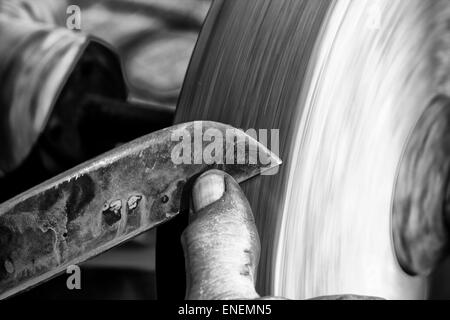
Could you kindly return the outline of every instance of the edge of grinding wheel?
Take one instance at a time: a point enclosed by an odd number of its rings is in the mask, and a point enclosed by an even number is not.
[[[418,121],[407,141],[398,167],[393,197],[391,221],[393,247],[399,264],[406,273],[413,276],[428,276],[446,256],[449,249],[448,240],[449,236],[448,225],[450,214],[448,203],[450,196],[448,187],[450,170],[450,98],[440,95],[432,100]]]
[[[197,42],[185,79],[174,123],[197,120],[208,120],[227,123],[237,128],[248,129],[278,128],[282,126],[289,129],[280,131],[280,156],[284,161],[290,157],[289,147],[296,131],[301,117],[305,109],[298,106],[299,96],[307,80],[306,70],[311,60],[317,39],[331,4],[327,1],[293,1],[289,0],[277,1],[232,1],[214,0]],[[279,192],[273,192],[273,188],[284,191],[287,171],[286,165],[276,176],[266,179],[256,179],[243,186],[244,191],[250,200],[260,234],[264,234],[261,240],[262,252],[257,282],[257,291],[263,295],[272,295],[276,290],[274,286],[275,268],[274,264],[277,236],[276,232],[280,226],[280,210],[285,196]],[[162,240],[166,244],[163,251],[157,249],[158,298],[173,299],[174,293],[166,284],[174,282],[174,274],[181,274],[178,279],[180,283],[184,281],[184,268],[173,267],[184,263],[183,253],[177,240],[172,247],[167,245],[170,241],[166,234],[175,235],[176,226],[171,229],[158,229],[157,247]],[[164,251],[173,252],[170,258],[181,254],[181,261],[171,260]],[[279,59],[272,59],[281,53],[287,60],[279,66]],[[279,80],[281,75],[291,78],[288,86],[283,86],[285,82]],[[272,90],[247,90],[244,88],[268,88]],[[245,118],[253,114],[266,115],[263,117]],[[184,291],[176,296],[183,300]],[[266,101],[273,101],[274,104],[266,105]],[[272,70],[277,70],[277,77]],[[291,41],[286,41],[286,35]]]

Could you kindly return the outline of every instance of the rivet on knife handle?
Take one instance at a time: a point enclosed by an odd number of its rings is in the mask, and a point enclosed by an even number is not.
[[[241,182],[280,165],[281,161],[267,149],[245,133],[223,124],[211,122],[197,122],[183,124],[156,132],[121,147],[96,159],[81,165],[16,197],[0,206],[0,299],[20,292],[47,280],[65,270],[68,266],[82,262],[170,219],[179,213],[183,188],[190,179],[212,167],[218,168],[228,173]],[[200,127],[200,136],[209,131],[222,134],[223,139],[215,144],[222,142],[222,159],[213,164],[199,163],[179,163],[173,160],[173,150],[182,143],[174,136],[192,137],[192,160],[198,156],[198,142],[194,141]],[[212,143],[210,139],[200,140],[200,149],[205,149]],[[230,163],[230,155],[234,155],[236,160],[244,158],[246,162]],[[225,139],[230,132],[234,132],[235,139]],[[244,141],[245,149],[238,145]],[[262,163],[261,159],[269,160]]]

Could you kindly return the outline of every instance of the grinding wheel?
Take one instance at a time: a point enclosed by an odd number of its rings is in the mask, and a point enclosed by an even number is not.
[[[412,277],[402,269],[395,256],[391,228],[391,213],[396,174],[408,137],[432,98],[439,93],[448,94],[448,54],[450,45],[448,27],[445,21],[450,17],[450,4],[446,1],[402,0],[273,0],[216,0],[213,4],[195,49],[178,106],[176,121],[207,120],[218,121],[245,129],[280,129],[280,156],[285,164],[277,176],[261,177],[244,185],[244,190],[255,213],[262,246],[257,289],[261,295],[272,295],[298,299],[349,293],[395,299],[419,299],[427,296],[427,279],[420,277]],[[165,249],[158,252],[157,265],[167,270],[161,274],[160,284],[174,279]],[[160,230],[157,239],[167,238],[167,230]]]

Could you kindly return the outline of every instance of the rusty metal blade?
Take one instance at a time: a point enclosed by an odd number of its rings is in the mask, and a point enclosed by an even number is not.
[[[242,132],[223,124],[211,122],[193,122],[176,126],[150,134],[71,170],[20,195],[0,206],[0,298],[5,298],[39,284],[66,270],[68,266],[82,262],[169,220],[179,214],[184,188],[195,176],[212,167],[224,170],[241,182],[280,165],[281,161],[262,145]],[[215,137],[214,163],[200,156],[211,146],[211,135]],[[182,150],[189,153],[181,164],[173,160],[182,145],[193,147]],[[231,133],[235,134],[233,139],[225,139]],[[233,154],[236,161],[229,162]],[[245,142],[245,148],[242,148],[241,142]],[[237,164],[238,159],[246,160]]]

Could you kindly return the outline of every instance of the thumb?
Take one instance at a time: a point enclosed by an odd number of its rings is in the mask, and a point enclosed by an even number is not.
[[[187,281],[187,291],[186,296],[187,300],[236,299],[255,299],[259,297],[255,290],[254,286],[260,250],[259,238],[250,206],[238,183],[231,176],[221,171],[213,170],[207,172],[198,178],[193,187],[192,195],[193,211],[188,228],[183,232],[182,241],[185,254]]]

